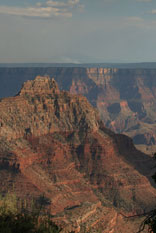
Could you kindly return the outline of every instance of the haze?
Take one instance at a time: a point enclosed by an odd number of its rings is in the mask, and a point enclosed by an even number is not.
[[[155,44],[156,38],[156,1],[148,0],[71,0],[39,1],[33,0],[0,0],[0,63],[33,62],[64,62],[68,63],[110,62],[151,62],[156,61],[156,48]]]

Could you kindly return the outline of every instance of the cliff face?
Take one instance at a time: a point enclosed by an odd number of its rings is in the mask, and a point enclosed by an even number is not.
[[[0,68],[0,79],[1,83],[0,90],[1,97],[14,95],[18,92],[22,83],[28,79],[34,79],[35,76],[40,75],[48,74],[56,79],[61,90],[67,90],[74,94],[82,94],[87,97],[91,104],[97,107],[103,120],[105,125],[117,133],[123,133],[133,138],[135,144],[156,145],[156,125],[155,121],[156,117],[156,83],[155,79],[156,73],[156,69],[138,69],[94,68],[9,68]]]
[[[9,98],[2,99],[0,103],[0,179],[1,191],[14,190],[19,197],[30,199],[44,193],[50,201],[49,209],[54,216],[55,221],[64,228],[67,233],[75,229],[78,231],[84,226],[97,230],[101,229],[105,232],[125,232],[129,233],[136,232],[137,222],[127,221],[120,213],[129,215],[151,209],[156,203],[156,193],[153,182],[150,177],[155,172],[153,166],[153,160],[146,155],[136,150],[131,139],[123,135],[117,135],[105,128],[96,111],[88,102],[86,98],[80,95],[70,94],[65,91],[60,91],[54,79],[38,76],[35,80],[26,82],[17,96]]]
[[[148,145],[155,144],[156,140],[155,130],[156,108],[156,97],[155,93],[156,85],[155,79],[156,71],[154,70],[126,70],[94,68],[89,68],[91,69],[87,69],[87,76],[96,84],[96,88],[98,89],[96,98],[91,100],[90,96],[86,92],[85,94],[91,102],[94,102],[101,114],[101,116],[106,126],[118,133],[123,133],[133,138],[135,144],[144,144]]]

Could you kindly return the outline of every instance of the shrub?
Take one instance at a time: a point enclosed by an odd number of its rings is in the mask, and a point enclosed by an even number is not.
[[[0,195],[0,233],[56,233],[60,232],[61,229],[52,221],[52,216],[48,214],[43,215],[43,213],[41,216],[41,205],[38,210],[36,209],[29,211],[31,210],[23,209],[23,208],[19,210],[17,207],[17,200],[16,195],[12,194],[7,194],[7,195],[3,197],[4,196]],[[42,196],[41,198],[42,202],[46,200]]]

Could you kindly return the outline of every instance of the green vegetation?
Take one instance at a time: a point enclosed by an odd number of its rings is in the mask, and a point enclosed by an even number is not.
[[[7,194],[3,197],[4,196],[0,195],[0,216],[5,215],[13,214],[17,214],[18,210],[17,212],[17,199],[15,194]]]
[[[26,200],[18,200],[15,194],[9,194],[9,193],[4,196],[0,194],[0,233],[58,233],[62,230],[52,221],[52,216],[49,214],[45,212],[45,208],[44,207],[50,204],[50,200],[46,197],[43,195],[31,203],[31,209],[29,210],[28,204]],[[82,227],[81,225],[81,232],[84,233],[90,233],[96,232],[91,230],[86,228],[84,224]],[[97,232],[95,233],[101,233],[101,231],[95,231]],[[76,233],[73,231],[69,232],[72,233]],[[20,208],[19,206],[20,203]]]
[[[48,201],[44,197],[40,197],[39,201],[42,201],[40,208],[38,204],[37,208],[30,210],[22,208],[21,209],[17,208],[17,200],[16,195],[12,194],[8,194],[4,196],[0,195],[0,233],[59,233],[61,229],[52,221],[52,216],[49,214],[41,214],[42,204],[43,202]]]

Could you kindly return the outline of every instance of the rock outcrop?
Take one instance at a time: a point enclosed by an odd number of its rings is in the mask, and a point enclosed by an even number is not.
[[[25,198],[30,200],[44,194],[50,201],[48,208],[54,216],[54,221],[64,228],[64,232],[69,232],[73,230],[82,232],[82,227],[91,228],[96,232],[100,229],[104,232],[125,233],[129,233],[136,232],[136,229],[140,224],[138,220],[133,222],[124,218],[123,215],[129,215],[138,214],[152,209],[156,202],[156,192],[155,185],[151,178],[155,171],[152,159],[139,151],[137,151],[129,137],[122,135],[117,135],[105,128],[96,110],[88,102],[86,98],[80,95],[71,94],[65,91],[60,91],[54,79],[38,76],[35,80],[24,83],[23,87],[17,96],[8,98],[2,99],[0,104],[0,180],[1,192],[11,191],[15,191],[20,198]],[[127,108],[127,104],[123,102],[120,107]]]
[[[97,107],[103,120],[105,125],[116,133],[123,133],[133,138],[135,144],[140,144],[152,147],[151,146],[156,144],[156,125],[155,121],[156,117],[156,94],[155,96],[156,84],[155,79],[156,73],[156,69],[127,69],[105,68],[58,68],[0,68],[0,80],[1,84],[0,89],[0,97],[15,95],[20,88],[20,86],[24,81],[34,79],[35,76],[47,74],[55,78],[58,83],[60,89],[69,91],[74,94],[82,94],[87,97],[87,98],[93,106]]]

